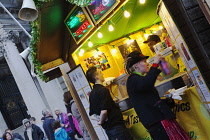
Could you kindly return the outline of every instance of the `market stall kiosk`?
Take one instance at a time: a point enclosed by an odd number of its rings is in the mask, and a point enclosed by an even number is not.
[[[160,88],[170,88],[170,85],[176,84],[176,86],[188,86],[188,89],[184,92],[185,94],[181,96],[183,100],[175,100],[176,105],[173,109],[173,112],[176,113],[178,123],[185,129],[186,133],[187,132],[191,139],[195,139],[206,140],[209,138],[209,134],[208,134],[210,118],[208,113],[205,108],[202,102],[196,89],[196,87],[191,85],[192,83],[186,80],[186,73],[184,73],[177,77],[174,77],[168,80],[157,85],[156,86],[157,90],[159,90],[160,96],[163,96],[162,89]],[[124,74],[120,76],[114,80],[113,85],[109,86],[111,91],[119,94],[120,95],[114,98],[118,98],[118,103],[121,108],[127,128],[128,128],[135,139],[151,139],[151,138],[148,132],[141,123],[134,109],[133,109],[126,91],[126,80],[128,76]],[[177,83],[181,83],[182,84],[177,84]]]
[[[163,76],[162,80],[157,81],[155,85],[161,97],[170,89],[174,88],[178,89],[187,85],[187,88],[181,96],[182,100],[175,100],[176,104],[174,111],[180,124],[187,132],[192,139],[208,140],[210,137],[208,132],[209,128],[210,95],[209,90],[210,80],[209,76],[210,72],[210,55],[209,51],[210,37],[210,25],[206,22],[205,17],[199,8],[196,0],[163,0],[158,4],[159,1],[151,0],[146,0],[146,4],[139,0],[94,0],[96,1],[86,0],[91,3],[86,6],[67,5],[67,1],[54,0],[52,3],[47,0],[42,0],[42,2],[48,2],[40,12],[42,15],[40,19],[32,23],[33,37],[31,46],[33,56],[39,60],[33,59],[33,62],[36,67],[38,74],[42,80],[47,80],[45,76],[42,72],[68,61],[70,65],[69,80],[69,88],[77,105],[91,136],[95,140],[99,139],[102,140],[107,138],[103,130],[98,125],[94,125],[89,119],[88,112],[88,93],[91,89],[91,87],[85,78],[84,72],[91,66],[95,66],[101,69],[106,79],[105,85],[108,87],[113,98],[119,105],[124,116],[126,125],[135,139],[151,139],[147,130],[143,127],[130,102],[126,90],[126,78],[129,76],[125,74],[124,65],[127,55],[132,51],[137,50],[150,57],[148,62],[152,63],[152,57],[155,55],[144,42],[150,34],[158,35],[161,39],[164,54],[167,61],[174,69],[174,74],[167,77]],[[46,73],[50,75],[54,78],[56,77],[55,73],[59,73],[60,77],[60,71],[52,74]],[[39,30],[40,22],[42,23],[41,34]],[[201,52],[200,48],[205,49],[206,53]],[[194,34],[194,36],[189,38],[190,34]],[[186,20],[186,18],[190,18],[190,22]],[[169,47],[171,50],[165,52]],[[202,44],[199,49],[198,44]],[[79,66],[74,68],[75,64]],[[77,85],[79,80],[80,86]],[[38,41],[39,35],[41,39]]]
[[[170,78],[158,83],[156,83],[156,87],[159,92],[161,98],[165,92],[172,88],[178,89],[185,86],[189,87],[184,92],[185,94],[181,96],[183,100],[175,100],[176,105],[173,109],[174,113],[176,113],[178,123],[185,129],[186,133],[187,132],[191,139],[198,139],[205,140],[209,139],[209,133],[208,135],[210,117],[204,105],[200,94],[204,94],[204,98],[208,99],[208,91],[204,84],[204,80],[202,79],[198,69],[192,57],[187,49],[188,49],[175,24],[171,19],[169,14],[163,3],[159,3],[159,13],[164,24],[170,36],[173,43],[181,56],[185,64],[186,68],[186,72],[181,72],[177,74]],[[150,139],[149,133],[147,131],[140,122],[138,117],[133,109],[126,92],[126,81],[128,75],[124,74],[115,79],[113,83],[113,87],[110,88],[111,91],[115,90],[120,94],[118,100],[120,100],[118,103],[123,113],[127,128],[129,128],[133,136],[137,139]],[[191,77],[191,79],[189,73],[190,69],[194,69],[193,70]],[[196,80],[194,82],[194,76]]]
[[[210,98],[209,90],[186,44],[183,38],[166,8],[163,2],[158,3],[158,14],[160,17],[162,22],[157,22],[149,26],[130,33],[106,43],[97,44],[93,46],[91,37],[84,44],[89,46],[89,49],[81,47],[74,52],[72,56],[76,64],[81,64],[81,66],[85,71],[92,66],[96,66],[102,70],[106,79],[105,85],[108,87],[113,98],[120,107],[127,127],[135,139],[151,139],[151,138],[147,130],[143,127],[130,102],[126,89],[126,80],[128,76],[124,71],[124,64],[127,56],[131,51],[136,50],[140,51],[145,55],[150,56],[149,61],[152,64],[152,58],[154,55],[146,44],[142,43],[147,39],[148,35],[153,34],[158,35],[161,39],[162,45],[166,53],[163,54],[167,61],[176,71],[169,77],[163,77],[161,81],[157,81],[155,85],[161,97],[163,97],[166,91],[170,89],[178,89],[187,86],[187,88],[184,92],[185,94],[181,96],[182,100],[175,100],[176,105],[173,110],[177,117],[177,120],[189,135],[191,139],[195,139],[206,140],[210,139],[210,135],[208,134],[210,119],[208,111],[208,105],[206,105]],[[104,31],[103,27],[100,27],[101,31]]]

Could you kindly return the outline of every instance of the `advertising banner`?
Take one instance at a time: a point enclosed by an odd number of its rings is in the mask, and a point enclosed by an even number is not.
[[[176,113],[178,123],[182,126],[189,136],[190,136],[191,140],[209,140],[210,138],[210,133],[208,133],[210,129],[210,117],[207,111],[202,103],[200,98],[196,89],[196,87],[191,87],[185,91],[185,94],[181,96],[183,100],[175,100],[176,105],[173,109],[174,113]],[[131,134],[134,138],[136,140],[152,140],[151,136],[150,135],[146,129],[139,120],[139,119],[134,109],[133,108],[123,112],[123,117],[125,121],[126,126],[129,130]]]

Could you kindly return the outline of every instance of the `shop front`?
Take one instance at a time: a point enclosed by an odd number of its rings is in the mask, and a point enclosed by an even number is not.
[[[179,89],[185,87],[187,87],[179,98],[175,99],[176,106],[173,109],[179,123],[185,130],[192,139],[208,140],[210,137],[207,132],[209,128],[208,124],[210,120],[208,109],[206,102],[210,96],[209,90],[191,53],[183,37],[168,11],[163,2],[146,1],[144,4],[140,4],[139,1],[134,0],[130,1],[127,1],[116,10],[111,16],[105,17],[106,22],[101,25],[100,22],[90,22],[91,28],[84,28],[88,31],[92,28],[96,29],[91,35],[82,40],[78,39],[79,35],[72,34],[75,30],[70,29],[70,33],[74,36],[75,40],[80,46],[71,54],[76,65],[80,64],[83,70],[86,71],[90,66],[95,66],[102,70],[104,75],[106,78],[105,85],[109,88],[113,98],[120,106],[123,114],[126,125],[136,140],[151,139],[151,138],[148,132],[141,123],[130,102],[126,89],[126,80],[128,76],[125,72],[124,65],[126,60],[126,56],[132,51],[137,50],[141,52],[145,55],[149,56],[148,62],[152,64],[154,56],[158,53],[162,54],[170,67],[171,73],[168,75],[161,72],[161,78],[157,80],[155,85],[161,97],[164,98],[164,94],[170,89]],[[156,44],[153,51],[148,44],[143,42],[147,40],[149,35],[156,35],[160,37],[161,42],[158,43],[161,49],[158,49]],[[129,17],[123,14],[125,11],[129,12]],[[149,6],[151,7],[148,10],[154,14],[152,14],[145,10]],[[91,21],[91,17],[86,19]],[[109,29],[111,25],[113,29]]]
[[[71,67],[71,71],[67,73],[69,77],[64,80],[69,81],[68,85],[73,97],[77,101],[77,105],[82,115],[88,130],[95,131],[90,133],[92,138],[97,139],[107,139],[106,135],[103,129],[88,117],[89,107],[88,95],[92,87],[87,81],[84,74],[89,67],[95,66],[102,70],[106,80],[104,84],[110,91],[112,97],[120,107],[127,127],[135,140],[148,140],[152,139],[146,129],[145,129],[133,108],[126,89],[126,81],[128,76],[125,71],[126,58],[129,53],[135,50],[142,52],[143,55],[149,56],[148,63],[152,65],[155,55],[160,54],[164,57],[170,72],[162,72],[155,84],[161,98],[164,98],[165,93],[171,89],[184,89],[175,99],[176,104],[173,110],[177,117],[178,122],[188,134],[191,139],[202,140],[206,140],[210,139],[208,131],[210,127],[208,124],[210,123],[209,109],[210,105],[209,78],[204,76],[208,73],[209,68],[203,69],[199,61],[192,52],[188,39],[183,32],[183,28],[178,25],[168,5],[172,4],[164,1],[142,0],[100,0],[92,2],[89,6],[84,7],[74,6],[69,12],[64,21],[66,29],[68,29],[69,42],[65,42],[64,45],[69,47],[68,55],[70,54],[68,61]],[[156,35],[161,39],[151,47],[147,41],[150,35]],[[177,9],[177,13],[182,13],[181,9]],[[205,43],[210,43],[208,38]],[[197,44],[193,44],[195,49]],[[205,63],[210,63],[206,59]],[[160,69],[164,70],[163,65]],[[191,2],[196,4],[196,1]],[[210,28],[208,24],[208,29]]]

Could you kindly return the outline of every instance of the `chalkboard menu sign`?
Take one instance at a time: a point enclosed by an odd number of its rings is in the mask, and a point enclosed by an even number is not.
[[[68,29],[76,42],[77,43],[79,43],[85,36],[93,27],[94,26],[92,22],[84,8],[76,6],[70,11],[70,12],[66,18],[65,21],[64,21]]]
[[[87,8],[92,18],[95,23],[96,24],[102,20],[102,19],[106,17],[107,13],[108,15],[109,13],[119,2],[119,0],[94,0],[91,4],[87,6]]]

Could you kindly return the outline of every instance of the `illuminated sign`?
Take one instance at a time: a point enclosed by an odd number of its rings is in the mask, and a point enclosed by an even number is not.
[[[89,12],[95,23],[97,23],[105,17],[106,17],[107,14],[117,5],[119,1],[117,0],[94,0],[91,4],[87,6],[87,8]]]
[[[86,34],[93,28],[93,24],[90,19],[89,19],[87,14],[84,8],[78,7],[76,5],[68,15],[65,20],[66,21],[64,21],[68,29],[72,35],[74,39],[78,44]]]

